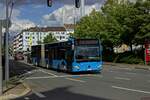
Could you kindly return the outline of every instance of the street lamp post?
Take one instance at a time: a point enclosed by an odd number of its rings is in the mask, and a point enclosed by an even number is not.
[[[9,12],[8,10],[9,6],[8,8],[9,4],[8,0],[6,0],[6,30],[5,37],[6,35],[5,41],[6,45],[5,46],[5,80],[8,81],[9,79],[9,52],[8,51],[9,41],[8,37],[9,33]]]
[[[81,4],[80,11],[81,15],[80,13],[81,17],[80,15],[81,19],[85,14],[85,0],[81,0]]]
[[[2,86],[3,80],[3,73],[2,60],[2,20],[0,20],[0,95],[2,95],[3,91],[3,84]]]

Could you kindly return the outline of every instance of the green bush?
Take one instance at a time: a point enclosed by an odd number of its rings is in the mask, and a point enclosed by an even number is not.
[[[144,61],[141,56],[138,55],[130,52],[126,52],[124,53],[116,54],[116,57],[114,58],[114,62],[122,63],[135,64],[144,64]]]
[[[124,57],[119,59],[118,62],[132,64],[144,64],[144,61],[141,59],[137,57],[130,55],[131,56]]]

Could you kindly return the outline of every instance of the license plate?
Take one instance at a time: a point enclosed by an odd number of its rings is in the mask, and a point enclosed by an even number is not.
[[[92,70],[90,67],[88,70]]]

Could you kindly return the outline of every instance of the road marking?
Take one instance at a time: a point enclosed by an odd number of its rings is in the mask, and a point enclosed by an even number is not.
[[[30,100],[30,98],[29,97],[25,97],[24,100]]]
[[[136,75],[138,73],[126,72],[126,74],[132,75]]]
[[[36,79],[42,79],[51,78],[55,78],[55,76],[44,76],[42,77],[30,77],[26,78],[27,80]]]
[[[136,92],[148,94],[150,94],[150,92],[148,91],[139,90],[127,88],[115,86],[112,86],[112,88],[123,90]]]
[[[80,83],[85,83],[86,81],[81,80],[77,79],[69,78],[65,78],[72,81],[82,82]]]
[[[115,79],[124,80],[128,80],[126,81],[131,80],[130,78],[126,78],[120,77],[114,77]]]
[[[87,74],[85,75],[68,75],[56,76],[59,77],[77,77],[82,76],[80,77],[84,76],[82,77],[87,76],[91,76],[89,77],[94,76],[101,76],[99,75]]]
[[[42,72],[56,77],[58,76],[52,73],[48,72],[47,72],[43,70],[39,70]]]
[[[33,91],[34,94],[41,98],[45,98],[47,96],[45,96],[39,92]]]
[[[120,69],[127,70],[131,71],[133,69],[131,68],[114,68],[116,69]]]
[[[91,76],[89,77],[94,76],[102,78],[101,77],[103,76],[97,75],[91,75],[87,74],[89,75],[69,75],[55,76],[50,76],[36,77],[29,77],[25,79],[41,79],[54,78],[64,78],[62,77],[66,78],[69,77],[67,78],[71,77],[69,78],[78,77]]]

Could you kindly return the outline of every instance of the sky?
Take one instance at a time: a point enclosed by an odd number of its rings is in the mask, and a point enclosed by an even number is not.
[[[52,26],[60,26],[64,24],[62,23],[68,23],[66,24],[74,23],[75,18],[77,20],[78,20],[80,16],[80,12],[78,8],[77,10],[74,5],[74,0],[53,0],[53,4],[52,7],[48,7],[46,3],[46,0],[11,0],[9,1],[14,2],[14,5],[12,14],[11,18],[12,24],[10,28],[10,32],[14,33],[14,34],[18,33],[23,29],[24,29],[37,26],[43,27]],[[104,0],[85,0],[85,14],[89,14],[92,10],[93,9],[99,10],[102,5],[103,3],[104,5]],[[0,19],[5,19],[5,0],[0,0]]]

